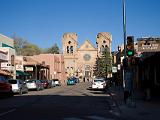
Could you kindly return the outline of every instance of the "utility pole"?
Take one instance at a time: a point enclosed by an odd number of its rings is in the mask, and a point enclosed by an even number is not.
[[[126,59],[126,7],[125,0],[123,0],[123,27],[124,41],[124,59]]]

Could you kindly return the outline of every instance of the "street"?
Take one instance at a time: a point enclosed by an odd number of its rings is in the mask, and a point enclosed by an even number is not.
[[[79,83],[75,85],[71,86],[66,86],[66,85],[44,90],[42,91],[32,91],[27,94],[23,94],[22,96],[18,95],[14,95],[16,96],[10,98],[0,99],[0,120],[27,120],[31,119],[40,120],[87,120],[85,119],[94,120],[122,120],[122,118],[120,118],[116,115],[110,113],[111,107],[111,97],[106,92],[102,91],[93,91],[88,88],[92,85],[88,82],[84,83]]]

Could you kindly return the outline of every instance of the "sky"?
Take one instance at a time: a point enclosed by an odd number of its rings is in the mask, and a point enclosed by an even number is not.
[[[78,34],[78,43],[79,47],[85,40],[90,40],[93,45],[96,46],[96,37],[99,32],[108,32],[112,34],[112,51],[117,50],[117,46],[123,44],[123,13],[122,0],[0,0],[0,34],[3,34],[9,37],[13,36],[13,34],[27,40],[31,43],[35,44],[42,48],[50,48],[55,42],[62,49],[62,37],[64,33],[69,32],[73,32]],[[126,0],[126,27],[127,35],[132,35],[136,38],[145,37],[160,37],[160,0]]]

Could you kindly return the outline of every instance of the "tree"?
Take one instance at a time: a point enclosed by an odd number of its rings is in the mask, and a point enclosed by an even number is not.
[[[110,74],[112,65],[111,59],[111,56],[109,50],[109,48],[107,47],[103,49],[102,54],[98,59],[97,57],[96,63],[94,67],[93,73],[94,72],[93,74],[96,76],[107,78],[109,72]]]
[[[46,53],[59,54],[59,48],[56,43],[50,48],[49,47]]]
[[[14,39],[14,47],[17,55],[22,55],[22,50],[25,46],[29,44],[27,40],[24,40],[24,39],[14,35],[12,38]]]
[[[27,44],[29,45],[24,46],[22,50],[22,55],[25,56],[30,56],[40,54],[41,52],[40,48],[36,45],[32,44]]]
[[[93,68],[93,75],[99,77],[100,73],[99,66],[100,58],[98,57],[97,56],[95,64]]]

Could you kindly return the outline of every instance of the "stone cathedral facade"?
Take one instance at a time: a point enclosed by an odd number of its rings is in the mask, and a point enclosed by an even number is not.
[[[62,41],[62,45],[64,58],[65,68],[67,72],[67,75],[68,77],[75,76],[79,78],[80,78],[80,80],[86,79],[91,80],[93,76],[93,68],[95,64],[96,60],[97,57],[100,56],[104,47],[109,47],[111,53],[111,47],[112,37],[110,33],[106,32],[99,32],[96,38],[96,48],[89,40],[85,40],[83,44],[79,46],[78,45],[78,35],[75,33],[65,33],[63,36]]]

